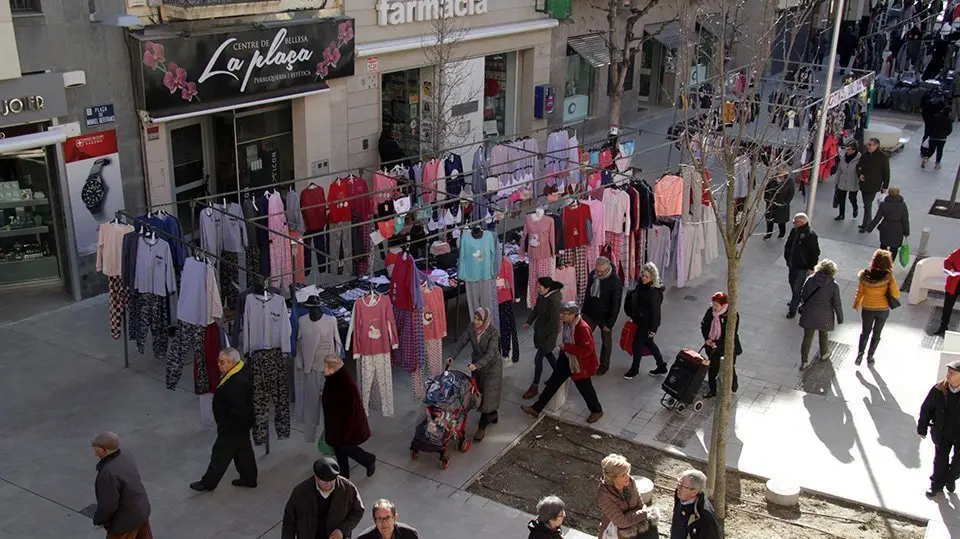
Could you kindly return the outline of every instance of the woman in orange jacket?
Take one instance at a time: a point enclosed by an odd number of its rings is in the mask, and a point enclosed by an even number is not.
[[[892,272],[893,263],[889,250],[879,249],[874,252],[869,268],[859,271],[859,283],[853,306],[855,310],[861,310],[862,329],[860,334],[858,352],[855,362],[856,366],[861,364],[865,350],[867,350],[867,362],[872,365],[875,360],[874,355],[880,340],[881,334],[891,309],[891,299],[899,299],[900,291]],[[865,348],[869,339],[870,345],[868,350]]]

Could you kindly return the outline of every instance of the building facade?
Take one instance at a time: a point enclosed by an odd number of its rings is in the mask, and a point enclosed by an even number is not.
[[[0,99],[3,103],[0,119],[0,206],[4,218],[0,230],[0,288],[35,283],[60,283],[62,290],[78,300],[106,290],[106,280],[96,271],[96,232],[99,224],[112,218],[111,210],[142,203],[144,190],[137,120],[134,112],[123,30],[104,23],[104,14],[123,8],[119,1],[43,0],[12,0],[0,4],[0,40],[7,52],[0,61]]]

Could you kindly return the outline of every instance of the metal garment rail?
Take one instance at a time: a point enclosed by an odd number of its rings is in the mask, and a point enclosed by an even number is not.
[[[159,235],[167,241],[175,241],[196,252],[188,256],[192,256],[196,253],[201,253],[214,259],[219,263],[226,263],[237,268],[239,276],[240,265],[223,258],[201,250],[191,243],[185,240],[158,228],[148,222],[143,218],[134,216],[124,209],[116,212],[117,220],[126,220],[128,224],[140,225]],[[123,327],[122,332],[124,355],[124,368],[129,368],[128,308],[126,306],[123,311],[122,320]],[[265,454],[270,455],[270,433],[269,425],[270,419],[268,414],[267,419],[268,425],[265,446]],[[265,290],[267,285],[263,276],[255,272],[247,271],[248,281],[251,275],[260,280],[264,283]],[[228,283],[231,285],[239,287],[239,283]],[[239,323],[235,315],[234,323]]]

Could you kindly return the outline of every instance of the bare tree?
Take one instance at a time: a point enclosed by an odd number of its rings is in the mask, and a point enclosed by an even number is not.
[[[787,155],[798,153],[806,144],[806,139],[798,136],[803,128],[795,129],[785,137],[776,116],[788,113],[787,107],[772,105],[771,116],[764,114],[767,107],[764,92],[794,95],[802,90],[795,83],[762,79],[774,54],[776,39],[784,39],[784,57],[789,59],[797,43],[798,28],[808,21],[819,0],[801,0],[800,5],[790,10],[779,11],[776,2],[762,2],[762,8],[750,18],[750,62],[731,71],[726,61],[729,51],[741,38],[733,34],[741,31],[731,21],[742,25],[744,0],[716,0],[711,3],[712,13],[689,13],[706,9],[689,3],[682,9],[681,20],[690,21],[714,16],[720,21],[721,35],[717,35],[715,56],[725,71],[709,97],[711,106],[694,110],[693,103],[700,105],[704,94],[687,84],[681,91],[683,113],[679,143],[687,155],[692,156],[693,170],[705,179],[707,169],[712,169],[712,180],[709,186],[710,207],[716,220],[727,261],[728,316],[726,334],[735,336],[738,320],[740,266],[752,233],[763,217],[765,198],[782,183],[771,183],[776,176],[789,173],[796,164]],[[726,455],[734,368],[733,361],[724,359],[721,366],[709,451],[708,482],[718,519],[726,518]],[[691,68],[694,52],[690,45],[679,50],[680,77]],[[735,339],[727,338],[723,358],[735,358]],[[771,159],[767,159],[760,148],[765,144],[780,148]],[[689,34],[691,24],[682,26],[683,43],[695,43]]]
[[[467,115],[458,113],[456,106],[479,100],[483,88],[470,85],[472,72],[467,60],[459,54],[459,46],[466,34],[466,28],[454,18],[446,16],[442,9],[435,12],[430,32],[423,37],[422,48],[428,65],[432,67],[432,75],[422,82],[424,100],[421,106],[421,141],[426,144],[432,157],[438,157],[445,148],[453,147],[468,142],[470,127]]]
[[[594,6],[594,9],[604,10],[608,24],[604,34],[611,61],[610,68],[610,83],[609,122],[611,126],[620,126],[622,100],[625,92],[625,86],[635,57],[646,42],[657,37],[666,25],[679,19],[679,14],[667,20],[658,22],[657,29],[652,32],[643,32],[641,37],[636,37],[638,23],[661,4],[660,0],[607,0],[606,6]],[[624,26],[623,31],[619,28],[622,22]]]

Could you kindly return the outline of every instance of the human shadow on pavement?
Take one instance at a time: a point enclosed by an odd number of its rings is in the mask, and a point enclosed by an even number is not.
[[[915,435],[916,429],[916,419],[902,410],[883,379],[877,371],[871,366],[869,370],[877,384],[870,384],[860,370],[856,372],[857,380],[870,392],[870,396],[863,399],[878,432],[878,442],[882,445],[891,449],[903,465],[911,469],[918,469],[921,465],[919,451],[921,438]]]
[[[830,361],[813,361],[803,374],[802,388],[804,392],[803,403],[810,417],[810,424],[818,438],[841,463],[852,463],[854,458],[851,452],[855,442],[856,433],[852,415],[835,380],[835,369]],[[839,415],[827,402],[834,399],[840,403],[840,411]]]

